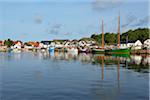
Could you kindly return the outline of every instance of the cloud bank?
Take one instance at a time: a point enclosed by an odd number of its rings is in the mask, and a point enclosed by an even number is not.
[[[92,2],[92,6],[93,10],[97,11],[101,11],[107,9],[118,7],[116,6],[119,5],[121,2],[121,0],[96,0]]]

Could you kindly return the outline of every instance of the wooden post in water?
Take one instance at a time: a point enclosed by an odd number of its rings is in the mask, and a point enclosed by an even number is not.
[[[102,20],[102,49],[104,49],[104,29],[103,22],[103,18]]]
[[[118,20],[118,48],[120,48],[120,15],[119,13]]]

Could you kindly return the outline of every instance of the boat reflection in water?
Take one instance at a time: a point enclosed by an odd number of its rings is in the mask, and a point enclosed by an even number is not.
[[[150,55],[136,55],[124,56],[124,55],[122,56],[118,55],[120,56],[113,55],[113,56],[101,54],[97,54],[85,53],[78,53],[80,54],[73,53],[69,53],[57,52],[50,54],[52,53],[47,52],[43,53],[39,53],[40,58],[46,59],[61,60],[65,60],[67,61],[72,60],[79,61],[83,63],[100,64],[103,68],[105,63],[107,65],[111,64],[115,64],[117,65],[118,60],[119,62],[119,63],[123,65],[123,67],[130,69],[136,69],[137,67],[137,72],[140,67],[141,69],[140,71],[147,69],[150,64]]]
[[[78,53],[80,54],[72,53],[66,53],[56,52],[52,53],[46,52],[24,52],[20,53],[0,53],[0,65],[2,72],[2,82],[0,82],[2,88],[2,100],[61,100],[105,100],[148,100],[149,96],[149,82],[148,84],[149,78],[149,69],[150,61],[149,63],[150,56],[143,55],[139,55],[123,56],[124,57],[114,55],[112,56],[100,54],[94,54]]]

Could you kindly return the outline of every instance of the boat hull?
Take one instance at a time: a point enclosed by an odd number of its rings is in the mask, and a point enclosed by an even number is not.
[[[130,50],[131,51],[128,47],[127,49],[115,49],[109,50],[105,50],[105,54],[130,54]]]
[[[92,53],[99,54],[104,54],[105,52],[105,50],[101,49],[94,49],[93,48]]]

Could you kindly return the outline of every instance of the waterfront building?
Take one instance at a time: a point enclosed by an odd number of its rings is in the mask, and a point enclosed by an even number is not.
[[[0,46],[4,46],[4,41],[0,41]]]
[[[21,49],[23,45],[24,44],[20,41],[14,41],[14,46],[10,47],[13,49],[17,49],[21,50]]]
[[[140,40],[137,40],[134,44],[132,48],[132,50],[137,50],[142,49],[142,44]]]
[[[150,39],[148,39],[144,41],[143,47],[147,49],[150,49]]]

